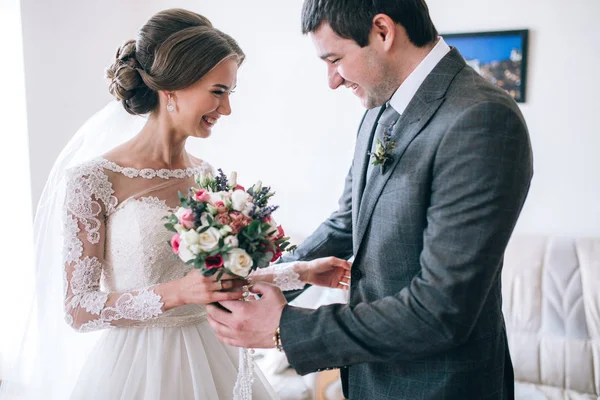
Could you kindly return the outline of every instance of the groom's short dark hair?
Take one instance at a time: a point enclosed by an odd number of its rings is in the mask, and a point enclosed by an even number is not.
[[[329,24],[334,32],[340,37],[353,40],[362,47],[367,46],[374,16],[378,14],[386,14],[396,23],[402,25],[406,31],[410,41],[416,46],[421,47],[436,40],[438,33],[430,17],[428,8],[424,0],[305,0],[302,11],[302,30],[303,34],[316,31],[324,22]]]

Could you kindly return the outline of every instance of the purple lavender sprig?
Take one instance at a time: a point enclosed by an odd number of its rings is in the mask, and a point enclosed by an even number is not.
[[[279,208],[279,206],[266,206],[268,207],[260,208],[254,207],[252,211],[249,214],[251,218],[260,220],[264,222],[267,218],[271,216],[271,214]]]
[[[256,193],[252,187],[248,192],[252,197],[252,201],[258,208],[262,208],[267,206],[269,198],[273,196],[275,193],[271,191],[271,187],[263,187]]]
[[[228,191],[229,189],[229,185],[227,176],[225,175],[221,168],[218,169],[219,174],[215,177],[216,189],[217,192],[222,191]]]

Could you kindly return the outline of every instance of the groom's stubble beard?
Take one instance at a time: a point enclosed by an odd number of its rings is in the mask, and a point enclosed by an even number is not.
[[[389,101],[399,86],[396,79],[395,71],[388,65],[384,63],[379,63],[372,58],[370,63],[369,61],[368,69],[372,71],[377,71],[377,75],[375,81],[376,83],[368,90],[365,89],[365,94],[366,96],[363,102],[363,106],[368,109],[382,106]]]

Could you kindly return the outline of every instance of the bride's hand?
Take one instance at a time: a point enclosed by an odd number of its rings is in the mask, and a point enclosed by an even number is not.
[[[319,286],[342,289],[348,289],[350,281],[350,275],[351,263],[345,260],[334,257],[325,257],[306,262],[301,262],[300,273],[301,279],[306,283]]]
[[[238,300],[242,298],[243,294],[241,289],[243,285],[247,285],[247,281],[228,275],[223,275],[220,281],[216,281],[216,276],[208,277],[203,276],[198,270],[194,269],[178,281],[178,289],[181,303],[186,304],[207,304],[215,302],[230,300]]]

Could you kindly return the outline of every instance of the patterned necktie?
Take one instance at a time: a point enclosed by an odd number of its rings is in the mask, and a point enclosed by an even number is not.
[[[388,102],[385,109],[378,120],[376,130],[374,135],[371,150],[372,154],[375,150],[377,139],[384,143],[384,134],[386,131],[391,134],[393,127],[399,119],[400,115]],[[377,169],[373,165],[374,158],[371,156],[368,163],[366,179],[367,184],[373,172],[373,169]],[[381,166],[377,166],[377,168],[381,168]]]

